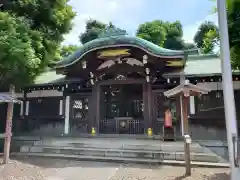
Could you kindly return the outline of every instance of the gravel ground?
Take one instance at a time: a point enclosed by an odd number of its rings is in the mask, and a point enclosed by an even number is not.
[[[74,161],[58,159],[36,158],[19,158],[16,160],[11,160],[9,164],[5,165],[0,165],[0,180],[229,180],[229,169],[199,168],[192,168],[192,177],[184,177],[184,167],[159,166],[145,165],[121,164],[110,163],[90,162]]]

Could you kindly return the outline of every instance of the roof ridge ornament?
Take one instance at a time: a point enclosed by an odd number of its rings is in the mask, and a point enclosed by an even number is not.
[[[108,27],[110,28],[107,28],[103,30],[102,29],[98,37],[101,38],[115,36],[120,36],[127,35],[127,34],[126,30],[123,30],[119,28],[114,28]]]

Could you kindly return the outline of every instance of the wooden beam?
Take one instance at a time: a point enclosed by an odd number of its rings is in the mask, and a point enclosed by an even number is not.
[[[130,79],[128,80],[109,80],[98,82],[99,85],[105,85],[120,84],[143,84],[145,81],[145,79]]]

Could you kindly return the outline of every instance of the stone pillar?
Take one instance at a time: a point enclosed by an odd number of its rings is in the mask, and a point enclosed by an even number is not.
[[[70,108],[70,96],[66,96],[65,101],[65,114],[64,129],[64,133],[65,135],[69,134],[69,122]]]
[[[27,100],[26,102],[25,115],[28,116],[29,114],[29,101]]]
[[[63,115],[63,101],[62,98],[59,102],[59,115]]]

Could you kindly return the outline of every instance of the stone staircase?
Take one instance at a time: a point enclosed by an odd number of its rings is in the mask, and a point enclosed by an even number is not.
[[[142,140],[132,139],[110,138],[47,138],[42,140],[14,140],[12,144],[12,155],[31,156],[54,157],[77,159],[81,160],[104,161],[124,162],[145,163],[154,163],[175,162],[184,162],[184,146],[183,142],[164,142],[157,140]],[[191,160],[195,162],[225,163],[226,161],[208,149],[203,147],[196,143],[191,143]]]

